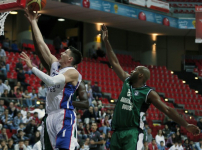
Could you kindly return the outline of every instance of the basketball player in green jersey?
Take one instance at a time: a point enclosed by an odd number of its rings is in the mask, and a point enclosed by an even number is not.
[[[198,127],[192,124],[188,124],[173,108],[169,107],[164,103],[161,100],[158,94],[146,85],[146,81],[150,78],[150,73],[149,69],[143,66],[138,66],[129,74],[124,71],[120,65],[118,60],[115,54],[112,49],[112,48],[108,39],[108,32],[107,27],[103,24],[102,31],[102,37],[106,47],[106,53],[109,61],[118,77],[124,82],[123,85],[122,90],[118,99],[114,112],[112,121],[111,126],[114,131],[111,139],[110,146],[110,150],[141,150],[143,146],[143,139],[144,135],[143,132],[144,126],[143,119],[148,108],[152,104],[170,118],[180,125],[186,128],[190,132],[196,135],[200,133],[200,131]]]

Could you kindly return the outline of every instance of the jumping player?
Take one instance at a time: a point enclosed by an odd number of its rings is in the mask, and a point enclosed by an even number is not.
[[[47,65],[43,65],[47,68],[50,68],[50,76],[47,75],[31,65],[29,57],[24,53],[21,54],[22,59],[26,61],[27,64],[38,77],[48,86],[49,86],[48,91],[46,102],[46,111],[48,115],[47,119],[45,123],[46,124],[49,137],[52,147],[51,149],[68,150],[66,149],[74,150],[77,142],[74,131],[75,127],[75,114],[73,111],[74,107],[72,106],[81,107],[82,104],[85,107],[83,104],[74,102],[74,105],[72,102],[73,95],[79,85],[81,81],[81,76],[77,70],[73,66],[81,62],[82,57],[79,51],[72,47],[67,50],[61,54],[61,59],[58,61],[56,57],[51,54],[50,51],[43,40],[42,36],[39,29],[37,25],[37,20],[39,16],[36,12],[36,14],[26,9],[26,16],[30,22],[33,30],[33,36],[35,40],[35,43],[40,51],[42,57]]]
[[[200,131],[198,127],[192,124],[188,124],[173,108],[169,107],[162,102],[158,94],[152,89],[145,85],[147,80],[150,78],[150,73],[149,69],[143,66],[138,66],[129,74],[124,71],[120,65],[118,60],[115,54],[112,49],[112,48],[108,39],[108,32],[107,27],[103,24],[102,36],[106,49],[106,53],[110,63],[112,65],[113,69],[117,75],[124,83],[114,111],[113,118],[111,125],[114,132],[111,139],[110,146],[110,150],[141,150],[143,146],[143,139],[144,133],[143,135],[144,124],[143,119],[148,108],[152,104],[158,109],[180,125],[186,128],[190,132],[196,135],[200,133]]]

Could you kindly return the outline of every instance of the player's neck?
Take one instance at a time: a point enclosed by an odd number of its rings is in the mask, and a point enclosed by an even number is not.
[[[132,88],[139,88],[144,86],[144,84],[136,82],[137,83],[132,83]]]
[[[72,67],[72,65],[70,64],[66,64],[60,63],[60,67],[59,70],[60,70],[67,67]]]

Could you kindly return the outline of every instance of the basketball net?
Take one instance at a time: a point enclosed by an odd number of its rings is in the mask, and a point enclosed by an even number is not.
[[[0,35],[4,35],[4,25],[6,18],[10,12],[11,11],[7,12],[2,12],[0,16]]]

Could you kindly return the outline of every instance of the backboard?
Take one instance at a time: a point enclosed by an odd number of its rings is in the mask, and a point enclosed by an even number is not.
[[[0,12],[4,12],[8,11],[21,9],[25,8],[26,4],[26,0],[0,0]]]

